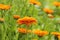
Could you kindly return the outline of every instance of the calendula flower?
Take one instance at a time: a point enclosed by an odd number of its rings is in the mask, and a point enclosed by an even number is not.
[[[42,4],[36,0],[30,0],[30,4],[32,4],[40,6]]]
[[[34,33],[35,34],[41,37],[47,35],[49,33],[47,31],[35,30]]]
[[[10,9],[10,5],[8,5],[0,4],[0,9],[5,10],[6,10]]]
[[[60,38],[60,36],[57,37]]]
[[[48,8],[44,8],[43,10],[48,14],[52,14],[54,11]]]
[[[57,36],[59,40],[60,40],[60,36]]]
[[[52,32],[51,34],[53,35],[60,40],[60,33],[58,32]]]
[[[52,32],[51,34],[56,36],[60,36],[60,33],[58,32]]]
[[[0,9],[4,9],[3,6],[4,8],[3,4],[0,4]]]
[[[18,15],[13,15],[14,20],[15,19],[19,19],[21,17]]]
[[[57,1],[53,3],[56,7],[60,6],[60,2],[57,2]]]
[[[26,34],[26,33],[30,33],[31,31],[32,30],[28,30],[24,28],[18,28],[18,32]]]
[[[4,9],[6,10],[10,9],[10,5],[4,5]]]
[[[34,18],[32,17],[23,17],[25,18],[21,18],[17,20],[17,23],[20,24],[26,24],[28,27],[30,24],[34,24],[38,21]]]
[[[50,18],[54,18],[54,17],[52,14],[48,14],[49,19]]]
[[[4,18],[0,18],[0,22],[4,22]]]

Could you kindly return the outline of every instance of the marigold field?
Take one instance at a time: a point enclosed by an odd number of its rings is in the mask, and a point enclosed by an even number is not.
[[[60,0],[0,0],[0,40],[60,40]]]

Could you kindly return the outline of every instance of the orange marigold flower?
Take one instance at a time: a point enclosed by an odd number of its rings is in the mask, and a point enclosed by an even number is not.
[[[47,31],[35,30],[34,33],[35,34],[41,37],[48,34],[48,32]]]
[[[0,18],[0,22],[4,22],[4,18]]]
[[[60,36],[60,33],[58,32],[52,32],[51,34],[55,35],[56,36]]]
[[[60,40],[60,33],[58,32],[52,32],[51,34],[55,35],[55,37],[56,37]]]
[[[30,2],[29,0],[30,4],[35,4],[36,0],[30,0]]]
[[[60,36],[57,37],[60,38]]]
[[[51,14],[54,12],[54,11],[50,9],[46,8],[43,9],[46,13]]]
[[[41,4],[41,3],[35,0],[30,0],[30,4],[32,4],[40,6]]]
[[[59,40],[60,40],[60,36],[57,36]]]
[[[33,23],[36,23],[37,21],[35,18],[31,17],[23,17],[25,18],[21,18],[17,20],[17,23],[20,24],[26,24],[27,26]]]
[[[18,28],[18,32],[23,33],[30,33],[31,31],[32,30],[28,30],[24,28]]]
[[[54,18],[54,17],[52,14],[48,14],[49,19],[50,18]]]
[[[6,10],[10,9],[10,6],[8,5],[4,5],[4,9]]]
[[[58,7],[59,5],[60,7],[60,2],[54,2],[53,4]]]
[[[0,9],[4,9],[3,6],[4,8],[3,4],[0,4]]]
[[[5,10],[11,9],[10,8],[10,6],[8,5],[0,4],[0,9]]]
[[[15,19],[19,19],[21,17],[18,15],[13,15],[14,20]]]
[[[36,5],[40,6],[42,4],[40,2],[36,2]]]

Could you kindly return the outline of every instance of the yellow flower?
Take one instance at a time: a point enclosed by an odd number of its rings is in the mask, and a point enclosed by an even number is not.
[[[0,4],[0,9],[5,9],[3,7],[5,6],[2,4]]]
[[[40,6],[41,4],[41,3],[36,1],[36,5]]]
[[[52,32],[51,34],[55,35],[56,36],[60,36],[60,33],[58,32]]]
[[[60,40],[60,33],[58,32],[52,32],[51,34],[55,36]]]
[[[4,9],[6,10],[10,9],[10,5],[4,5]]]
[[[47,35],[49,33],[47,31],[35,30],[34,33],[35,34],[41,37]]]
[[[10,9],[10,5],[8,5],[0,4],[0,9],[5,10],[6,10]]]
[[[57,36],[59,40],[60,40],[60,36]]]
[[[57,37],[60,38],[60,36]]]
[[[53,3],[54,5],[58,7],[59,5],[60,7],[60,2],[57,2],[57,1]]]

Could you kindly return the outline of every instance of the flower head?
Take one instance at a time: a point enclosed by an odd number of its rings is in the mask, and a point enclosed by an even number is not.
[[[4,22],[4,18],[0,18],[0,22]]]
[[[10,9],[10,6],[8,5],[4,5],[4,9],[6,10]]]
[[[18,32],[26,34],[26,33],[30,33],[31,31],[32,30],[28,30],[24,28],[18,28]]]
[[[55,2],[53,3],[56,7],[60,6],[60,2]]]
[[[60,40],[60,36],[58,36],[56,37]]]
[[[5,10],[6,10],[10,9],[10,5],[8,5],[0,4],[0,9]]]
[[[58,32],[53,32],[50,34],[52,34],[60,40],[60,33]]]
[[[31,17],[23,17],[25,18],[21,18],[17,20],[17,23],[20,24],[24,24],[29,25],[33,23],[36,23],[37,21],[35,18]]]
[[[46,8],[42,9],[48,14],[52,14],[54,11],[50,9]]]
[[[60,33],[58,32],[52,32],[51,34],[55,35],[56,36],[60,36]]]
[[[47,31],[35,30],[34,33],[35,34],[41,37],[47,35],[49,33]]]
[[[30,4],[32,4],[40,6],[41,4],[41,3],[35,0],[30,0]]]
[[[18,15],[13,15],[14,20],[15,19],[19,19],[21,17]]]

